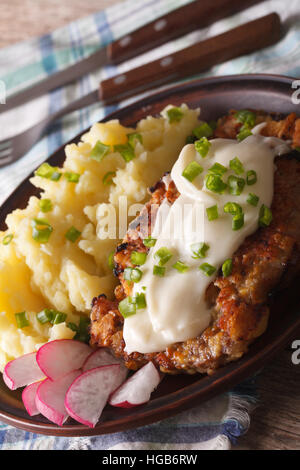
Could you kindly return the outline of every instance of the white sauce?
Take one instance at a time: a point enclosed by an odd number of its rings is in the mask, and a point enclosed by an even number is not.
[[[143,276],[139,283],[134,284],[133,296],[139,292],[145,292],[147,304],[147,308],[138,310],[136,314],[125,319],[123,332],[126,345],[125,351],[129,353],[134,352],[147,353],[161,351],[173,343],[196,337],[208,326],[211,320],[211,311],[205,301],[205,292],[209,284],[213,281],[224,261],[232,256],[247,236],[254,232],[258,226],[259,210],[262,204],[271,207],[273,193],[274,157],[289,151],[289,147],[282,140],[275,138],[266,138],[256,134],[248,137],[242,142],[226,139],[215,139],[211,141],[211,147],[207,156],[203,159],[197,152],[193,144],[184,147],[171,172],[171,176],[181,195],[171,206],[165,200],[159,209],[152,237],[157,238],[156,245],[150,249],[146,262],[141,268]],[[245,187],[241,195],[233,196],[226,190],[224,194],[217,194],[210,191],[204,186],[204,178],[209,168],[217,162],[228,168],[230,160],[236,157],[243,163],[245,171],[255,170],[258,177],[257,182],[253,185]],[[232,215],[224,213],[223,206],[229,201],[241,204],[244,214],[244,226],[238,231],[232,231]],[[153,266],[158,263],[154,259],[154,254],[161,247],[167,247],[173,254],[172,258],[166,265],[165,277],[153,276]],[[192,183],[182,176],[183,171],[194,159],[205,169]],[[190,245],[198,242],[206,242],[210,247],[204,259],[193,259]],[[218,204],[219,218],[213,221],[207,219],[206,208]],[[203,262],[208,263],[216,268],[215,275],[208,277],[198,268]],[[182,274],[171,266],[178,260],[190,266],[188,271]],[[246,201],[250,192],[259,196],[259,203],[255,208]],[[223,178],[224,182],[234,172],[229,169]],[[180,221],[177,216],[181,214],[184,229],[180,231]],[[159,223],[161,214],[164,214],[163,223]],[[241,177],[247,177],[244,172]]]

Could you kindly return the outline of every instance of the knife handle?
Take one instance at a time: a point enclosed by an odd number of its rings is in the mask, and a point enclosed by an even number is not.
[[[237,27],[227,32],[200,42],[187,48],[106,80],[100,83],[99,93],[100,99],[108,103],[112,103],[139,93],[151,88],[188,76],[202,72],[215,65],[248,53],[261,49],[274,43],[280,39],[281,25],[279,17],[275,12]]]
[[[111,62],[116,64],[137,56],[142,53],[152,49],[173,39],[180,37],[197,29],[205,27],[220,19],[238,12],[264,0],[196,0],[157,19],[143,26],[137,30],[108,45],[107,50],[108,57]]]

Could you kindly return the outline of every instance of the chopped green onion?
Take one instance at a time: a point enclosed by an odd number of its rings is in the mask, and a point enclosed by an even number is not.
[[[212,120],[208,122],[209,126],[213,129],[211,130],[215,130],[217,127],[217,122],[213,120]]]
[[[238,204],[234,202],[229,202],[224,205],[224,212],[235,216],[240,214],[243,212],[242,207]]]
[[[235,159],[230,160],[230,169],[234,171],[237,175],[244,173],[244,167],[242,163],[239,159],[238,157],[233,158]]]
[[[80,178],[80,174],[71,172],[65,172],[64,175],[68,182],[74,183],[78,183]]]
[[[189,266],[185,264],[179,260],[172,266],[172,267],[178,271],[180,273],[185,273],[189,268]]]
[[[85,343],[88,343],[90,338],[89,331],[90,321],[89,317],[83,316],[81,316],[80,319],[78,327],[78,331],[74,338],[76,340],[78,340]]]
[[[257,206],[259,201],[259,197],[256,195],[252,193],[249,193],[247,200],[247,202],[251,205],[256,207]]]
[[[17,322],[17,327],[21,329],[30,325],[30,324],[25,311],[24,312],[16,313],[15,314],[16,324]]]
[[[165,247],[161,247],[159,250],[158,249],[154,255],[155,260],[157,261],[159,266],[163,266],[164,265],[172,258],[172,254],[169,249]]]
[[[213,274],[216,270],[216,268],[208,263],[204,263],[200,265],[199,269],[203,271],[206,276],[212,276]]]
[[[255,170],[249,170],[251,171],[247,171],[246,178],[247,184],[250,185],[254,185],[257,181],[257,174]]]
[[[136,305],[137,310],[138,309],[141,309],[146,308],[147,304],[146,302],[146,298],[144,293],[137,293],[133,299]]]
[[[65,234],[65,237],[70,241],[73,243],[80,237],[81,233],[81,232],[77,230],[73,225]]]
[[[135,158],[135,155],[133,147],[128,143],[127,144],[115,145],[114,147],[114,151],[120,153],[122,157],[127,163],[131,161],[131,160]]]
[[[296,150],[298,152],[300,152],[300,146],[298,146],[293,149]]]
[[[232,259],[228,259],[226,260],[225,260],[222,266],[222,272],[224,277],[226,277],[230,275],[232,271]]]
[[[130,259],[133,264],[137,265],[141,265],[145,264],[147,257],[147,253],[143,252],[141,252],[133,251],[131,254]]]
[[[237,135],[237,139],[238,141],[242,141],[249,136],[253,134],[252,133],[250,129],[246,126],[242,126],[242,127]]]
[[[212,221],[218,218],[219,217],[218,212],[218,208],[217,204],[206,209],[207,216],[209,221]]]
[[[244,224],[244,215],[242,212],[241,214],[235,215],[232,220],[232,230],[236,231],[242,228]]]
[[[206,137],[202,137],[201,139],[196,141],[194,145],[196,150],[201,156],[202,158],[206,157],[211,146],[211,144]]]
[[[53,321],[53,325],[59,324],[65,322],[66,318],[67,318],[67,314],[59,312],[57,312],[55,316]]]
[[[99,162],[101,162],[105,156],[109,153],[110,149],[110,146],[104,144],[100,141],[97,141],[91,152],[90,157],[91,158]]]
[[[128,281],[135,282],[139,282],[142,277],[143,274],[141,270],[137,268],[132,268],[128,267],[130,268],[125,268],[124,273],[124,279]]]
[[[9,234],[5,236],[2,240],[2,244],[5,245],[9,245],[11,242],[14,236],[13,234]]]
[[[194,144],[197,139],[197,137],[193,135],[190,135],[186,137],[186,139],[185,143],[188,144]]]
[[[147,238],[143,239],[143,242],[144,246],[148,247],[152,247],[156,245],[157,239],[150,237]]]
[[[131,296],[130,296],[128,297],[127,297],[119,303],[119,307],[118,307],[121,314],[124,318],[126,318],[132,315],[136,314],[136,304],[133,300]]]
[[[203,168],[195,161],[191,161],[186,167],[182,173],[182,176],[186,178],[188,181],[192,182],[197,176],[203,172]]]
[[[266,206],[263,204],[260,209],[259,216],[259,225],[260,227],[264,227],[269,226],[272,220],[272,213],[270,209]]]
[[[45,161],[35,172],[35,175],[44,178],[49,179],[53,181],[57,181],[61,178],[61,174],[58,167],[53,167]]]
[[[207,138],[212,136],[213,134],[213,130],[209,124],[205,122],[204,122],[194,129],[193,130],[193,134],[199,139],[203,137],[205,137]]]
[[[212,173],[208,173],[205,178],[205,180],[206,188],[211,191],[215,193],[221,194],[224,193],[224,192],[227,187],[227,185],[222,179],[219,175]]]
[[[113,251],[109,254],[108,259],[108,266],[113,270],[115,268],[114,259],[114,251]]]
[[[166,113],[169,121],[169,123],[177,122],[181,121],[181,120],[184,115],[184,114],[181,108],[179,107],[175,107],[168,109]]]
[[[102,180],[103,184],[107,186],[110,185],[114,184],[113,183],[112,179],[116,176],[116,172],[114,171],[108,171],[104,176]]]
[[[211,166],[208,170],[210,172],[220,176],[224,176],[222,175],[227,172],[227,168],[221,164],[219,163],[215,163],[215,164]]]
[[[52,232],[53,232],[53,228],[52,227],[46,220],[42,219],[33,219],[31,223],[32,227],[32,235],[33,239],[40,243],[46,243],[48,242]]]
[[[194,259],[205,258],[207,252],[209,248],[209,245],[203,242],[199,243],[196,243],[191,245],[191,249],[194,256],[191,257]]]
[[[256,116],[254,112],[246,110],[241,110],[237,112],[236,112],[234,116],[238,121],[243,123],[252,128],[255,124],[256,120]]]
[[[228,183],[229,193],[233,195],[240,195],[242,192],[244,188],[245,184],[245,180],[242,178],[232,175],[231,174],[228,178],[227,183]]]
[[[136,142],[140,142],[142,145],[143,141],[142,136],[140,133],[132,133],[127,135],[129,144],[133,147],[134,147]]]
[[[52,323],[54,320],[54,314],[52,309],[45,308],[45,309],[38,313],[37,316],[37,320],[42,324],[48,323],[48,322]]]
[[[52,202],[50,199],[41,199],[39,202],[39,207],[42,212],[46,213],[51,211],[53,207]]]
[[[72,322],[68,322],[66,325],[68,328],[77,333],[79,331],[78,326],[74,323]]]
[[[159,265],[154,265],[153,270],[153,275],[156,275],[162,277],[165,275],[166,268],[165,267],[157,266]]]

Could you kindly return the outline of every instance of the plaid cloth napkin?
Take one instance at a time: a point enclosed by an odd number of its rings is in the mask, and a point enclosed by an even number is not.
[[[235,440],[249,428],[249,413],[256,400],[253,380],[249,380],[230,392],[214,399],[199,407],[158,423],[126,432],[88,438],[63,438],[35,435],[0,423],[0,449],[176,449],[228,449]],[[195,32],[118,66],[107,66],[69,86],[55,91],[15,110],[0,115],[0,140],[25,129],[66,104],[96,88],[100,80],[111,76],[188,46],[199,40],[222,32],[240,24],[276,10],[284,23],[285,35],[279,43],[262,51],[218,65],[202,76],[260,72],[285,74],[296,77],[300,75],[300,24],[299,20],[300,6],[298,0],[291,0],[287,3],[280,0],[269,0],[236,15],[218,22],[207,28]],[[7,96],[35,83],[91,54],[99,48],[152,20],[174,9],[191,2],[190,0],[127,0],[110,8],[72,23],[47,35],[0,50],[0,80],[5,83]],[[51,128],[48,134],[23,158],[14,164],[0,170],[0,204],[28,174],[61,145],[89,126],[117,108],[117,106],[101,107],[97,104],[68,116]],[[132,100],[118,104],[122,106]]]

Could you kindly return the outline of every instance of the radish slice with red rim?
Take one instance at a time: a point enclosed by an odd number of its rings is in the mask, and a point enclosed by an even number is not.
[[[103,366],[91,369],[81,374],[72,384],[66,393],[65,402],[65,406],[69,415],[77,421],[90,427],[95,427],[106,404],[109,396],[122,382],[122,375],[120,372],[120,365],[114,363],[113,365]]]
[[[94,368],[106,365],[119,364],[120,366],[120,372],[123,376],[123,382],[126,378],[128,373],[128,369],[124,365],[123,361],[113,356],[107,349],[103,348],[99,348],[90,354],[85,361],[82,368],[83,372],[90,370]]]
[[[25,388],[24,389],[22,393],[22,400],[25,407],[29,415],[32,416],[36,415],[40,413],[36,406],[36,394],[37,390],[41,383],[41,381],[37,382],[36,382],[29,385]]]
[[[37,363],[46,376],[52,380],[56,380],[72,371],[79,369],[83,366],[85,359],[91,354],[92,350],[87,344],[73,340],[63,339],[61,340],[57,340],[51,341],[41,346],[37,353]]]
[[[162,380],[160,374],[152,362],[149,362],[135,373],[112,394],[109,400],[109,404],[113,406],[127,408],[143,404],[149,401],[151,394]]]
[[[45,375],[38,366],[36,358],[37,354],[38,353],[34,352],[22,356],[7,363],[4,369],[3,375],[3,379],[6,385],[12,390],[19,388],[40,380],[44,378]]]

